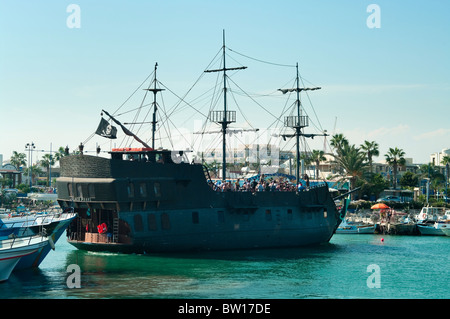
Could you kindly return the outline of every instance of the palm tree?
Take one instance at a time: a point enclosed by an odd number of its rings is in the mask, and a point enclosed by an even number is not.
[[[348,146],[349,144],[348,140],[345,138],[343,134],[334,134],[330,141],[330,144],[334,149],[338,157],[341,153],[342,152],[342,148],[346,145]],[[339,166],[339,164],[336,165],[336,170],[340,173],[342,173],[342,167]]]
[[[347,139],[345,138],[343,134],[335,134],[330,141],[331,146],[335,149],[338,154],[339,154],[341,150],[345,145],[349,145],[349,143]]]
[[[371,142],[366,140],[365,139],[364,144],[361,144],[361,149],[366,152],[366,156],[368,160],[370,168],[370,173],[373,173],[373,159],[372,161],[373,156],[379,156],[379,148],[378,150],[379,144],[374,141]]]
[[[345,170],[346,177],[350,179],[350,188],[353,189],[356,187],[356,182],[358,178],[361,178],[368,165],[365,161],[366,155],[359,148],[354,145],[344,144],[340,151],[340,155],[335,156],[336,162]]]
[[[55,163],[53,165],[57,162],[59,162],[62,157],[66,156],[65,152],[65,148],[61,146],[58,148],[58,152],[57,150],[54,155],[54,159]]]
[[[49,185],[50,178],[50,170],[49,168],[55,164],[55,159],[49,154],[45,154],[42,158],[40,162],[39,161],[40,166],[46,169],[48,174],[47,179],[47,185]]]
[[[310,153],[307,160],[307,164],[313,163],[314,162],[315,163],[316,173],[316,179],[319,179],[319,168],[320,162],[326,161],[326,159],[324,151],[320,150],[313,150],[312,153]]]
[[[42,167],[37,164],[35,164],[31,166],[33,167],[28,167],[25,169],[25,173],[28,173],[31,168],[31,173],[32,185],[35,184],[35,179],[42,174],[43,174]]]
[[[441,165],[442,164],[446,167],[445,172],[445,190],[446,194],[445,195],[447,199],[446,201],[447,203],[448,197],[448,192],[447,187],[449,179],[449,174],[450,174],[449,170],[450,162],[450,156],[448,155],[445,155],[441,161]]]
[[[404,157],[405,153],[402,149],[398,149],[397,147],[393,148],[389,148],[389,152],[385,154],[386,161],[388,164],[393,166],[393,188],[396,189],[397,183],[397,170],[399,165],[401,166],[405,165],[405,161],[406,162]]]
[[[446,166],[448,163],[450,166],[450,155],[446,155],[442,158],[441,163],[442,165]]]
[[[22,153],[18,153],[17,151],[13,151],[13,154],[10,159],[10,163],[15,166],[18,170],[20,166],[25,166],[26,164],[26,154]]]

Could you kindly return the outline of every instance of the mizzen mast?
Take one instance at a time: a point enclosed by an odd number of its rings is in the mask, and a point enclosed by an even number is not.
[[[155,139],[156,125],[157,123],[156,118],[157,106],[156,97],[157,93],[162,91],[165,89],[161,89],[156,87],[157,82],[156,73],[158,64],[156,61],[154,71],[154,78],[153,82],[154,86],[153,88],[144,89],[151,92],[153,92],[154,97],[153,102],[153,106],[152,125],[152,148],[155,149]]]
[[[297,96],[296,98],[297,114],[296,116],[286,116],[284,123],[285,127],[290,127],[295,130],[295,134],[286,134],[281,136],[284,138],[289,137],[296,137],[296,180],[298,184],[300,175],[300,136],[312,138],[315,136],[327,136],[327,134],[303,134],[302,129],[309,126],[309,118],[307,115],[303,115],[300,98],[300,92],[303,91],[314,90],[318,90],[322,87],[302,88],[300,86],[299,79],[298,62],[296,65],[296,88],[288,89],[279,89],[284,95],[288,92],[296,92]]]

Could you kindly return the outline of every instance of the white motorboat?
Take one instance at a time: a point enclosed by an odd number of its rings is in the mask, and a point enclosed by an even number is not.
[[[10,217],[6,218],[0,218],[0,236],[14,236],[16,237],[31,236],[38,234],[43,230],[48,237],[47,245],[42,247],[35,252],[21,258],[15,269],[23,269],[35,267],[38,267],[39,265],[47,255],[52,248],[53,250],[57,241],[70,223],[77,215],[71,208],[63,212],[43,213],[27,214],[23,216]]]
[[[22,257],[32,254],[48,244],[48,238],[41,235],[36,235],[34,236],[29,236],[16,238],[12,238],[0,240],[0,282],[8,280],[12,271],[13,271],[15,267]]]

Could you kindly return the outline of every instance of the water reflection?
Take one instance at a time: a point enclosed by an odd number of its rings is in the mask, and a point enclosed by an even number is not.
[[[268,298],[274,297],[267,287],[272,287],[279,291],[282,285],[291,286],[295,290],[311,284],[316,278],[316,274],[328,261],[335,252],[341,249],[339,245],[329,244],[315,247],[301,248],[246,250],[244,251],[200,252],[192,254],[134,255],[73,251],[67,254],[66,264],[75,263],[81,267],[81,289],[64,290],[68,297],[83,298],[209,298],[228,298],[232,297],[261,298],[263,293]],[[292,296],[293,292],[288,289],[286,297]]]

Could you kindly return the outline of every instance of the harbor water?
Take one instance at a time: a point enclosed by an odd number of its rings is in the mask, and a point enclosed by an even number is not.
[[[161,255],[133,255],[79,251],[67,243],[64,236],[57,242],[55,251],[51,251],[38,269],[19,271],[14,272],[8,281],[0,284],[0,299],[83,299],[87,298],[218,299],[361,299],[450,299],[450,236],[404,236],[335,234],[329,244],[305,248]]]

